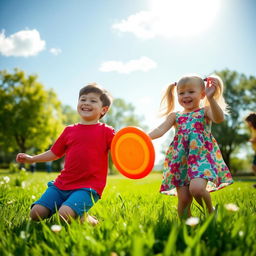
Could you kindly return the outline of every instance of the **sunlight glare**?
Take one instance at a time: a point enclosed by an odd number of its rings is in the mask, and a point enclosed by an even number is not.
[[[158,34],[163,35],[170,37],[175,36],[188,36],[192,35],[199,34],[208,29],[213,23],[215,21],[220,9],[220,0],[159,0],[151,0],[151,10],[149,10],[153,13],[154,19],[153,25],[155,31],[158,31]]]

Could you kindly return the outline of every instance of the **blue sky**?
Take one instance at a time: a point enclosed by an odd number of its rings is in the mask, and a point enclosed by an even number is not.
[[[170,0],[107,0],[73,0],[0,0],[0,69],[6,69],[11,72],[16,66],[30,74],[37,74],[46,88],[53,88],[62,102],[75,108],[76,104],[78,91],[84,84],[95,81],[110,91],[115,98],[122,98],[136,107],[136,114],[146,117],[144,123],[152,128],[162,121],[156,116],[163,90],[170,82],[177,81],[180,76],[189,73],[197,73],[203,77],[212,73],[215,69],[219,71],[226,68],[248,75],[256,75],[256,35],[255,31],[256,23],[256,2],[252,0],[182,0],[178,1]],[[158,151],[164,138],[154,142]]]

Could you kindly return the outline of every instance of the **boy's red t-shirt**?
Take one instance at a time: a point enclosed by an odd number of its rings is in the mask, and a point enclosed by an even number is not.
[[[66,127],[60,136],[51,148],[51,150],[56,156],[61,157],[65,155],[65,162],[64,167],[60,174],[53,184],[62,190],[70,190],[82,188],[91,188],[97,191],[98,194],[101,195],[106,184],[106,181],[108,169],[108,152],[115,133],[113,128],[103,123],[98,123],[94,125],[90,125],[76,124]]]

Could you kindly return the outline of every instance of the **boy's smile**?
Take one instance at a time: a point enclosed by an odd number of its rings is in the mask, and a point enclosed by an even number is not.
[[[80,114],[82,124],[93,124],[98,123],[99,120],[101,116],[102,115],[107,111],[108,107],[103,107],[102,104],[101,100],[99,95],[95,93],[90,93],[82,95],[81,96],[78,101],[77,109],[79,116]]]

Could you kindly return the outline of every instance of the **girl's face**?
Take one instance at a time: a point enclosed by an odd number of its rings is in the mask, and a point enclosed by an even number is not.
[[[251,122],[249,121],[247,121],[247,124],[249,128],[252,128],[253,126]]]
[[[99,95],[95,93],[87,93],[89,94],[81,95],[78,101],[77,110],[79,115],[80,115],[83,124],[94,124],[98,122],[102,114],[103,115],[108,109],[109,108],[105,106],[105,107],[102,106],[102,102]]]
[[[205,92],[204,87],[203,89],[201,85],[194,83],[187,83],[183,85],[178,85],[177,89],[178,99],[179,104],[183,107],[185,112],[191,112],[196,110],[199,108],[200,102],[205,96]]]

